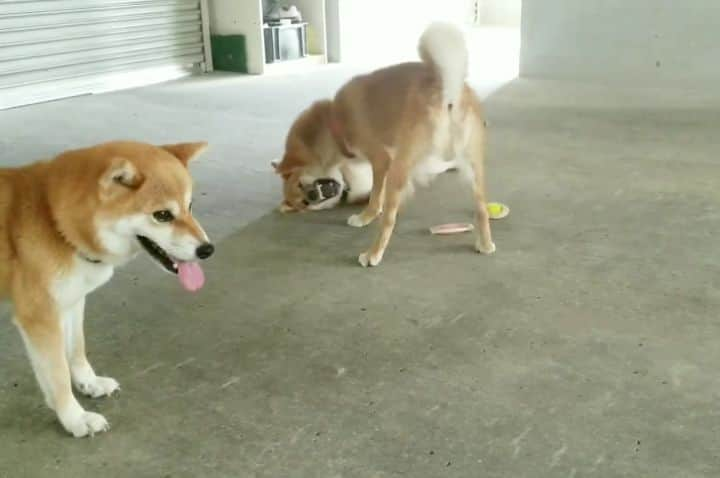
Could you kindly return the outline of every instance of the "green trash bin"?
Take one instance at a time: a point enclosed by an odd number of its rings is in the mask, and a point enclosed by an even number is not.
[[[248,73],[247,56],[246,40],[244,35],[211,35],[211,42],[214,70]]]

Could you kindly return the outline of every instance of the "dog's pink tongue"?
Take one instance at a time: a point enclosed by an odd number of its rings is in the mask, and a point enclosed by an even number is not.
[[[178,264],[178,277],[181,284],[187,291],[194,292],[202,288],[205,281],[204,272],[198,263],[192,262],[183,262]]]

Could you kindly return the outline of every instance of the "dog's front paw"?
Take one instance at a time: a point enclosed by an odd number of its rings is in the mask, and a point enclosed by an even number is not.
[[[488,244],[484,244],[483,240],[478,240],[476,243],[475,247],[476,251],[482,254],[488,255],[493,253],[496,251],[496,247],[494,243],[495,242],[489,242]]]
[[[361,214],[353,214],[348,218],[347,223],[349,225],[353,227],[357,227],[358,228],[366,226],[369,222],[364,220]]]
[[[65,429],[75,437],[79,438],[88,436],[92,436],[96,433],[107,431],[110,427],[105,417],[99,414],[92,412],[83,411],[83,412],[73,419],[63,423]]]
[[[95,398],[112,395],[112,394],[120,389],[119,384],[115,379],[108,377],[92,376],[77,381],[76,386],[82,394]]]
[[[373,267],[378,265],[382,260],[382,253],[378,254],[373,254],[370,252],[364,252],[358,256],[358,261],[362,267]]]

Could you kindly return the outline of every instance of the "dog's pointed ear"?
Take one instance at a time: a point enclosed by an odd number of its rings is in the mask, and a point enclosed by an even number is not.
[[[130,160],[120,157],[111,158],[109,165],[103,173],[100,179],[100,189],[104,198],[109,198],[121,191],[130,189],[133,190],[138,188],[142,185],[144,178]]]
[[[206,150],[208,146],[208,142],[195,142],[191,143],[181,143],[169,145],[162,145],[160,147],[180,160],[182,164],[187,167],[188,163]]]
[[[292,173],[303,165],[302,161],[295,155],[286,154],[280,162],[271,162],[275,170],[275,172],[283,177],[283,179],[287,179]]]

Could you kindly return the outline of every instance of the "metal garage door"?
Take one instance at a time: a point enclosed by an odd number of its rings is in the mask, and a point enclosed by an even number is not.
[[[207,71],[212,68],[209,50],[206,0],[0,0],[0,109],[30,103],[151,83],[181,76],[194,70]]]

